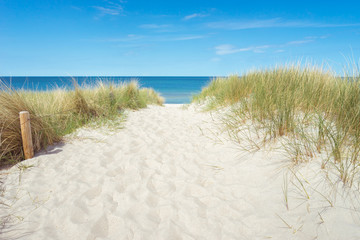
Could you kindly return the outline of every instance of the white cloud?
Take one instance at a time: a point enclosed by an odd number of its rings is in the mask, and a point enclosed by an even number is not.
[[[253,29],[262,28],[318,28],[322,28],[343,27],[360,26],[360,23],[356,23],[334,24],[328,24],[305,21],[291,20],[286,20],[279,18],[271,18],[273,19],[255,20],[248,20],[222,21],[206,23],[209,28],[233,30]]]
[[[188,20],[199,17],[205,17],[209,15],[197,13],[193,13],[195,14],[188,15],[183,18],[183,20]]]
[[[250,29],[255,28],[261,28],[270,27],[275,25],[277,21],[277,19],[270,19],[266,20],[260,20],[240,21],[227,21],[211,22],[206,25],[211,28],[216,28],[232,30]]]
[[[194,36],[185,36],[174,38],[171,40],[178,41],[191,40],[204,38],[205,37],[200,35],[196,35]]]
[[[256,53],[261,53],[265,51],[263,50],[270,47],[269,45],[255,46],[248,47],[244,48],[236,48],[235,46],[228,44],[224,44],[215,47],[216,53],[218,55],[226,55],[241,52],[252,51]]]
[[[329,37],[329,35],[323,35],[321,36],[308,36],[301,40],[291,41],[286,43],[285,45],[297,45],[309,43],[316,41],[318,39],[325,39]]]
[[[168,36],[158,36],[160,35],[152,36],[140,35],[132,34],[128,34],[128,35],[120,37],[109,38],[97,39],[88,39],[89,41],[102,42],[114,43],[119,42],[119,43],[132,42],[140,42],[144,43],[157,42],[178,41],[185,41],[199,39],[205,38],[207,36],[198,35]]]
[[[300,45],[309,43],[314,42],[318,39],[324,39],[328,37],[329,36],[312,36],[310,37],[305,37],[304,39],[291,41],[288,42],[283,44],[271,45],[267,45],[253,46],[242,48],[238,48],[234,46],[229,44],[225,44],[219,45],[215,47],[215,51],[217,55],[224,55],[237,53],[239,52],[252,51],[255,53],[261,53],[265,52],[265,49],[269,49],[270,48],[274,49],[278,48],[278,50],[274,50],[275,53],[278,53],[286,51],[281,48],[292,46],[290,45]]]
[[[70,6],[71,8],[75,10],[79,11],[83,10],[79,7],[75,6],[71,5],[73,6]]]
[[[93,7],[99,11],[101,15],[119,15],[122,10],[122,8],[120,9],[121,8],[117,9],[107,8],[105,7],[95,6]]]
[[[99,11],[99,15],[103,16],[106,15],[118,15],[123,12],[123,8],[121,3],[123,3],[123,1],[113,1],[105,0],[105,2],[104,6],[92,6]]]
[[[215,47],[216,53],[218,55],[223,55],[230,54],[238,52],[236,48],[232,45],[228,44],[222,44],[224,45],[219,45]]]
[[[96,39],[89,39],[87,40],[98,42],[132,42],[143,39],[145,37],[141,35],[129,34],[128,35],[121,37],[110,38]]]
[[[300,40],[287,42],[286,45],[299,45],[308,43],[313,42],[315,41],[312,39],[306,39],[304,40]]]
[[[306,39],[325,39],[329,37],[329,35],[323,35],[321,36],[308,36],[304,38]]]
[[[278,53],[285,52],[285,50],[281,49],[277,49],[279,50],[275,50],[274,53]]]
[[[170,27],[172,25],[166,24],[143,24],[139,26],[140,28],[149,29],[162,29]]]

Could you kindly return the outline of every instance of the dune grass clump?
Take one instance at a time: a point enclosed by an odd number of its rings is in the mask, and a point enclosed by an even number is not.
[[[19,121],[19,109],[26,109],[31,115],[31,120],[34,150],[37,151],[48,145],[60,140],[48,123],[36,115],[36,107],[27,101],[23,93],[9,90],[0,92],[0,134],[1,139],[0,146],[0,155],[1,163],[10,163],[21,158],[23,154],[21,146],[22,146],[22,142]]]
[[[234,135],[238,136],[242,125],[247,122],[251,122],[251,128],[256,132],[255,136],[262,136],[262,144],[277,139],[286,139],[285,148],[295,163],[308,161],[316,155],[326,153],[326,159],[323,164],[324,169],[329,162],[337,168],[342,181],[351,185],[355,176],[359,171],[360,157],[360,82],[358,76],[348,76],[344,78],[338,77],[334,74],[312,66],[303,67],[297,66],[290,66],[264,70],[259,70],[250,72],[241,77],[235,76],[214,79],[200,94],[194,97],[193,102],[206,102],[209,109],[214,109],[225,106],[231,106],[232,113],[226,121],[229,128],[233,130]]]
[[[162,105],[164,100],[153,89],[140,89],[136,80],[126,84],[109,84],[99,81],[96,86],[80,87],[75,84],[75,90],[58,89],[50,91],[35,91],[13,90],[2,84],[0,90],[0,166],[11,164],[21,161],[23,157],[22,143],[19,120],[19,112],[24,110],[29,111],[31,118],[32,135],[35,152],[39,151],[45,147],[61,140],[63,136],[72,132],[76,129],[89,123],[100,120],[109,120],[117,118],[122,114],[124,109],[137,109],[146,107],[149,104],[155,104]]]

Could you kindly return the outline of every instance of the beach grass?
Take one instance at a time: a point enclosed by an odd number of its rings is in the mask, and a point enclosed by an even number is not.
[[[252,71],[242,76],[233,76],[215,79],[197,95],[193,97],[193,102],[205,102],[208,110],[229,107],[231,112],[224,121],[232,135],[240,142],[247,140],[243,136],[244,131],[252,132],[251,137],[248,133],[248,141],[255,142],[255,138],[262,138],[256,146],[279,140],[282,144],[294,164],[309,161],[315,157],[321,155],[323,160],[322,169],[331,165],[337,169],[339,178],[346,184],[352,185],[357,178],[360,168],[360,90],[359,71],[355,71],[350,75],[343,77],[336,76],[333,72],[309,65],[303,66],[299,64],[269,69]]]
[[[24,159],[19,120],[19,111],[29,111],[31,118],[31,125],[34,148],[35,152],[42,150],[47,146],[53,144],[62,140],[64,136],[85,125],[95,121],[102,122],[115,119],[122,115],[124,109],[138,109],[146,107],[149,104],[154,104],[163,105],[164,99],[152,89],[144,88],[139,88],[137,81],[132,81],[128,83],[116,84],[99,81],[96,85],[90,86],[78,86],[75,82],[75,87],[72,91],[59,88],[51,91],[36,91],[14,90],[1,83],[0,89],[0,166],[11,165]]]

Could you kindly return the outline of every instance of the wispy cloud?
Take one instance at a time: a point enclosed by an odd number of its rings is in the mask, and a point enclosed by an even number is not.
[[[148,41],[159,42],[163,42],[180,41],[187,41],[201,39],[207,37],[203,35],[183,35],[173,36],[165,35],[161,36],[161,35],[159,36],[150,36],[148,39]]]
[[[270,27],[274,26],[277,21],[276,19],[270,19],[268,20],[260,20],[240,21],[225,21],[213,22],[207,23],[207,26],[211,28],[215,28],[233,30],[249,29],[256,28],[263,28]]]
[[[96,39],[88,39],[88,41],[103,42],[134,42],[145,38],[145,36],[132,34],[128,34],[128,35],[121,37],[108,38]]]
[[[104,5],[102,6],[92,6],[97,10],[98,10],[100,16],[111,15],[118,15],[122,13],[123,11],[123,7],[122,5],[123,1],[114,1],[104,0]]]
[[[286,51],[283,49],[277,49],[279,50],[275,50],[274,53],[281,53]]]
[[[330,35],[323,35],[321,36],[308,36],[304,38],[306,39],[324,39],[329,38]]]
[[[212,28],[232,30],[254,29],[261,28],[328,28],[345,27],[360,26],[360,23],[353,23],[337,24],[319,23],[307,21],[287,20],[280,18],[271,18],[273,19],[255,20],[248,20],[222,21],[206,23],[207,27]]]
[[[70,7],[75,10],[79,11],[83,10],[81,8],[73,5],[70,6]]]
[[[122,10],[122,8],[116,9],[108,8],[99,6],[95,6],[93,7],[99,11],[101,15],[119,15]]]
[[[201,39],[205,37],[206,36],[199,35],[195,35],[193,36],[184,36],[173,38],[171,40],[171,38],[168,40],[179,41],[184,41],[188,40]]]
[[[169,24],[143,24],[139,26],[140,28],[147,29],[163,29],[171,27],[171,25]]]
[[[299,45],[309,43],[315,41],[312,39],[307,39],[303,40],[299,40],[287,42],[286,45]]]
[[[311,36],[309,37],[305,37],[304,39],[291,41],[282,44],[272,45],[267,45],[253,46],[241,48],[236,47],[233,45],[229,44],[225,44],[219,45],[215,47],[215,51],[217,55],[226,55],[241,52],[251,51],[255,53],[261,53],[265,52],[266,49],[277,49],[273,52],[277,53],[284,52],[282,48],[294,45],[300,45],[307,44],[313,42],[317,39],[324,39],[328,37],[329,36]]]
[[[329,37],[329,35],[325,35],[321,36],[308,36],[301,40],[297,40],[288,42],[282,46],[289,45],[298,45],[305,44],[313,42],[318,39],[325,39]]]
[[[121,43],[130,42],[137,43],[141,42],[144,43],[157,42],[178,41],[186,41],[200,39],[204,38],[207,36],[199,35],[192,35],[172,36],[148,36],[144,35],[128,34],[128,35],[121,37],[108,38],[98,39],[88,39],[88,41],[102,42],[117,43],[115,42]]]
[[[216,53],[218,55],[226,55],[241,52],[251,51],[259,53],[264,51],[262,50],[270,47],[269,45],[255,46],[248,47],[244,48],[236,48],[235,46],[228,44],[224,44],[215,47]]]
[[[208,16],[208,14],[194,13],[195,14],[188,15],[183,18],[183,20],[189,20],[195,18],[200,18]]]

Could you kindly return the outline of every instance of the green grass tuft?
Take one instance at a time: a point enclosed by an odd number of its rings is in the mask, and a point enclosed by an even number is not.
[[[358,70],[355,75],[341,78],[330,72],[311,66],[302,67],[296,66],[281,67],[265,70],[256,70],[242,76],[233,76],[215,79],[197,95],[193,98],[193,102],[205,102],[210,110],[225,106],[232,106],[232,112],[231,117],[227,119],[227,125],[235,131],[245,122],[250,121],[252,129],[262,134],[265,141],[273,140],[286,136],[286,149],[295,163],[308,161],[318,154],[327,153],[327,159],[324,164],[332,163],[336,165],[341,179],[344,182],[352,184],[354,177],[358,170],[354,170],[359,165],[360,159],[360,84]]]
[[[80,87],[75,82],[75,89],[70,91],[62,89],[58,89],[50,91],[34,91],[14,90],[1,83],[0,89],[0,166],[17,163],[23,159],[23,154],[19,118],[19,111],[29,111],[31,120],[32,135],[35,153],[49,145],[62,140],[63,136],[72,132],[78,128],[92,122],[104,122],[117,118],[122,115],[124,109],[138,109],[146,107],[149,104],[155,104],[162,105],[164,101],[162,97],[152,89],[140,89],[136,81],[125,84],[108,84],[100,81],[94,86],[86,86]]]

